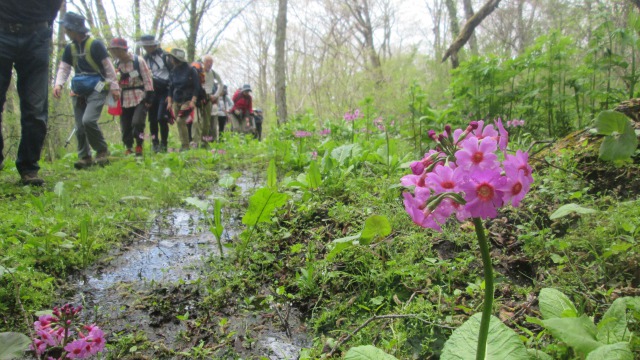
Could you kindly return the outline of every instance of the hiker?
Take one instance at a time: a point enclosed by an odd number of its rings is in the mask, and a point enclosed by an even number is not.
[[[233,103],[228,94],[228,89],[227,85],[223,85],[221,94],[218,100],[218,104],[217,108],[218,114],[219,136],[221,137],[227,122],[228,117],[227,115],[229,110],[233,107]]]
[[[204,109],[203,117],[205,121],[201,122],[203,131],[203,136],[205,136],[204,132],[206,132],[209,139],[209,141],[219,141],[218,113],[217,109],[218,99],[221,95],[223,90],[221,76],[212,68],[213,62],[213,57],[210,55],[205,55],[203,58],[205,81],[203,86],[206,92],[208,102]]]
[[[259,141],[261,141],[262,133],[263,116],[262,111],[260,108],[256,108],[253,112],[253,117],[255,125],[256,131],[254,135],[255,138]]]
[[[255,126],[253,122],[251,88],[249,84],[245,84],[242,88],[236,90],[232,98],[234,105],[229,111],[228,115],[232,126],[233,131],[245,134],[255,133]]]
[[[46,1],[3,0],[0,4],[0,80],[0,170],[4,169],[4,142],[2,132],[2,116],[7,92],[12,76],[12,68],[15,67],[17,74],[17,89],[20,102],[20,114],[21,136],[15,163],[23,185],[41,186],[45,181],[38,176],[40,158],[47,130],[48,112],[49,52],[51,44],[52,24],[58,13],[62,0]]]
[[[210,139],[208,128],[209,118],[205,116],[210,113],[210,106],[208,95],[204,88],[205,80],[204,66],[202,62],[197,61],[192,63],[191,62],[191,67],[196,70],[198,77],[197,99],[195,111],[197,116],[195,116],[190,128],[188,126],[190,144],[195,147],[200,147],[207,148],[207,143]],[[192,138],[192,130],[195,129],[194,135]],[[204,124],[208,125],[205,128]],[[208,107],[209,111],[207,112]]]
[[[144,59],[153,74],[153,83],[154,93],[153,100],[148,110],[148,119],[150,127],[150,135],[152,139],[152,149],[155,153],[162,152],[167,152],[169,129],[169,113],[167,109],[166,101],[169,89],[169,71],[170,61],[167,54],[160,48],[160,44],[153,35],[143,35],[137,43],[138,45],[143,47],[145,51]]]
[[[73,165],[77,169],[82,169],[92,166],[94,163],[91,152],[91,148],[97,152],[95,162],[100,165],[107,165],[109,153],[106,141],[98,125],[98,121],[107,96],[111,96],[115,103],[120,99],[120,91],[114,68],[109,58],[107,49],[102,42],[89,36],[89,30],[85,25],[85,18],[81,15],[68,11],[61,22],[67,35],[71,41],[65,48],[58,69],[53,92],[53,96],[59,100],[63,85],[68,78],[73,66],[76,75],[71,79],[72,99],[74,110],[76,135],[78,146],[78,161]]]
[[[121,91],[121,99],[122,113],[120,117],[120,121],[122,136],[122,140],[126,148],[125,155],[131,154],[134,138],[136,143],[135,152],[135,156],[143,156],[144,131],[146,119],[147,109],[152,105],[154,96],[153,81],[153,76],[147,64],[143,58],[128,52],[128,45],[125,39],[119,38],[113,38],[109,46],[109,50],[116,61],[116,67],[119,74],[119,84]]]
[[[195,116],[195,111],[197,99],[197,91],[200,86],[200,81],[199,76],[194,68],[189,65],[185,57],[186,53],[183,49],[173,48],[169,54],[169,58],[172,64],[170,75],[170,81],[169,94],[167,98],[167,110],[171,109],[173,117],[176,119],[181,145],[181,151],[189,150],[190,141],[187,126],[187,122],[192,123]]]

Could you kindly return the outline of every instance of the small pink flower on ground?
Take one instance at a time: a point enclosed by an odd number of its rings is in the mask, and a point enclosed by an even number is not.
[[[217,151],[219,152],[217,153],[222,155],[226,154],[226,150],[222,149],[220,149]]]
[[[57,345],[57,341],[53,335],[52,334],[53,330],[52,332],[50,332],[46,330],[38,330],[36,334],[43,341],[48,345],[52,346],[56,346]]]
[[[318,155],[317,151],[313,151],[311,154],[311,156],[312,160],[316,160]]]
[[[87,354],[86,350],[87,342],[84,340],[75,340],[65,346],[63,350],[68,351],[67,358],[74,359],[80,359],[84,358]]]
[[[37,356],[41,356],[45,351],[47,347],[47,343],[39,339],[34,339],[29,348],[33,351],[35,351],[37,355]],[[35,344],[35,349],[34,347]]]
[[[86,339],[88,341],[90,341],[90,354],[93,355],[104,350],[106,342],[105,336],[103,331],[97,327],[94,327],[91,331]]]
[[[471,137],[462,142],[462,148],[455,153],[456,161],[458,166],[466,170],[491,169],[498,167],[499,165],[495,152],[497,148],[497,142],[491,138],[486,138],[481,141],[475,137]]]
[[[330,134],[331,134],[331,129],[330,129],[326,128],[328,129],[323,129],[320,131],[320,135],[322,136],[326,136]]]
[[[465,207],[469,212],[471,216],[485,219],[497,216],[497,208],[503,205],[503,192],[498,190],[505,184],[506,180],[497,169],[491,169],[487,170],[475,171],[469,175],[468,181],[460,186],[464,192],[467,203]]]
[[[309,137],[313,135],[312,133],[308,131],[299,130],[295,132],[294,135],[295,138],[304,138]]]

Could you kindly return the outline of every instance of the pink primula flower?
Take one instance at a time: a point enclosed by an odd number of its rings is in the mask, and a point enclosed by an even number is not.
[[[506,176],[506,183],[499,188],[504,194],[503,200],[507,203],[509,200],[514,207],[518,207],[521,201],[530,189],[530,182],[526,178],[523,170],[519,170],[515,177]]]
[[[87,351],[86,353],[87,342],[83,339],[78,339],[80,340],[75,340],[71,342],[64,347],[64,350],[68,352],[67,358],[74,359],[81,359],[87,356]]]
[[[528,162],[528,153],[517,150],[515,155],[507,154],[503,163],[504,168],[505,172],[509,177],[514,178],[517,176],[518,171],[522,170],[527,181],[529,186],[533,182],[532,169]]]
[[[411,194],[407,192],[403,192],[405,209],[412,219],[414,223],[422,227],[429,228],[438,231],[442,230],[439,223],[443,223],[446,219],[446,216],[443,216],[435,212],[431,212],[426,206],[430,196],[429,189],[420,187],[415,188],[415,197],[411,196]]]
[[[494,128],[493,125],[487,125],[485,128],[483,120],[479,120],[480,121],[477,121],[478,128],[472,131],[472,132],[477,138],[481,140],[488,137],[496,138],[499,134],[498,133]]]
[[[501,175],[499,169],[490,169],[486,170],[476,171],[470,174],[467,182],[461,185],[461,189],[465,192],[465,199],[467,203],[465,207],[469,212],[472,217],[478,217],[484,219],[497,216],[497,209],[503,205],[503,193],[498,189],[503,187],[507,179]]]
[[[508,133],[504,127],[500,118],[498,118],[496,122],[496,124],[498,128],[499,135],[497,141],[498,139],[498,146],[502,152],[506,151],[507,147],[509,134]]]
[[[454,170],[450,167],[441,165],[437,165],[432,172],[427,174],[426,182],[429,187],[435,191],[435,193],[452,192],[458,192],[457,186],[456,179],[454,179]]]
[[[456,161],[458,166],[466,170],[474,170],[493,169],[499,166],[496,153],[497,145],[496,141],[491,138],[486,138],[481,141],[475,137],[470,137],[462,142],[462,148],[455,153]]]

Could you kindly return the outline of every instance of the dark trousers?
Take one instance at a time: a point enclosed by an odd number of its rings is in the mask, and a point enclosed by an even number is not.
[[[222,134],[223,132],[228,119],[227,116],[222,116],[218,115],[218,121],[219,129],[219,133]]]
[[[254,137],[260,141],[261,141],[262,133],[262,120],[258,121],[257,119],[255,122],[256,130],[256,134],[255,132]]]
[[[135,140],[136,146],[142,146],[144,138],[145,120],[147,110],[143,102],[134,107],[126,108],[122,108],[122,114],[120,118],[120,122],[122,135],[122,141],[127,149],[131,149]]]
[[[40,168],[38,164],[41,154],[47,129],[48,109],[49,54],[51,39],[51,28],[44,24],[29,32],[11,32],[4,29],[0,30],[0,81],[0,163],[4,160],[4,145],[1,126],[6,94],[11,80],[12,68],[15,67],[17,74],[17,91],[20,99],[21,125],[21,137],[17,153],[16,166],[19,174],[37,173]]]
[[[167,91],[160,92],[156,92],[151,106],[148,111],[148,116],[152,141],[152,143],[157,145],[160,141],[164,145],[166,145],[168,141],[169,128],[168,121],[168,115],[166,99],[168,95]]]

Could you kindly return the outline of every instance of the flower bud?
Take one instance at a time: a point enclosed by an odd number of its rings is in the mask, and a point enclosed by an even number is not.
[[[474,130],[476,130],[478,127],[478,122],[476,121],[472,121],[469,123],[469,127],[470,127]]]
[[[451,136],[451,125],[447,124],[444,128],[447,135],[447,136]]]
[[[420,175],[424,172],[425,166],[421,161],[416,161],[412,163],[411,163],[410,167],[414,175]]]

